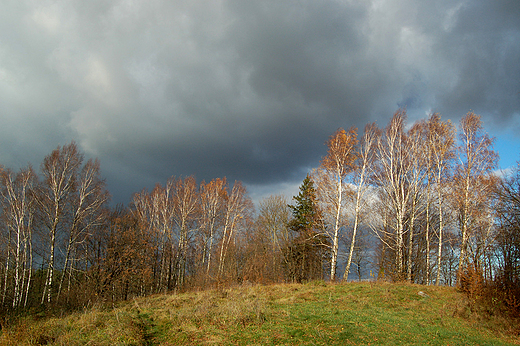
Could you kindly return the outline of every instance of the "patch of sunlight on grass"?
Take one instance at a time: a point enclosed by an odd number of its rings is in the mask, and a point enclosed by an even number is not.
[[[510,336],[504,336],[489,328],[485,321],[472,319],[463,296],[453,288],[372,282],[339,284],[333,284],[317,281],[306,284],[286,284],[267,286],[238,287],[230,289],[153,296],[122,303],[112,309],[95,309],[82,313],[76,313],[60,319],[52,318],[37,320],[25,319],[0,334],[0,345],[34,345],[38,344],[61,345],[182,345],[218,345],[235,344],[242,345],[289,344],[344,345],[370,344],[421,345],[500,345],[519,344],[520,340]],[[417,295],[419,291],[425,292],[426,296]]]

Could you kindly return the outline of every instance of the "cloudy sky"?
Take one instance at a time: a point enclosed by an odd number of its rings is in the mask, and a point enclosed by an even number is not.
[[[58,146],[76,140],[87,157],[98,157],[114,202],[127,204],[133,193],[174,176],[195,175],[198,180],[222,177],[244,181],[254,199],[270,193],[295,192],[308,170],[317,165],[325,151],[324,142],[338,127],[363,126],[372,120],[384,127],[397,108],[406,105],[410,123],[434,110],[456,123],[470,109],[482,115],[487,132],[496,137],[502,169],[512,165],[520,156],[520,2],[516,0],[429,0],[269,0],[255,1],[233,0],[54,0],[4,0],[0,4],[0,164],[17,169],[30,163],[37,168],[45,156]]]

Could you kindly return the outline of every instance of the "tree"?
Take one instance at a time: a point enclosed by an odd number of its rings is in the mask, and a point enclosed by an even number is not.
[[[406,218],[408,211],[409,201],[412,190],[408,188],[407,179],[407,175],[411,169],[410,165],[413,159],[409,157],[410,153],[407,146],[407,137],[404,130],[405,126],[406,112],[400,108],[394,115],[386,128],[378,139],[377,152],[377,165],[374,176],[374,181],[380,192],[380,200],[387,204],[383,210],[385,214],[383,218],[388,228],[384,227],[385,232],[392,231],[393,245],[387,242],[389,239],[387,234],[380,235],[380,239],[385,240],[386,244],[393,247],[395,254],[394,265],[395,277],[399,280],[404,279],[404,241],[406,222]]]
[[[344,205],[347,195],[351,193],[350,189],[345,187],[345,180],[348,174],[354,170],[354,164],[356,157],[357,131],[354,127],[347,132],[340,128],[330,137],[327,143],[328,151],[327,155],[322,159],[320,167],[314,174],[313,178],[317,183],[317,193],[318,199],[323,207],[324,214],[330,215],[332,229],[326,228],[326,234],[330,239],[332,243],[330,277],[333,282],[336,278],[336,274],[338,254],[339,236],[340,228],[345,225],[345,219],[343,213]]]
[[[323,235],[323,222],[322,213],[318,206],[314,184],[308,174],[300,187],[300,191],[298,195],[294,197],[295,205],[289,205],[292,211],[292,218],[289,222],[289,229],[292,233],[291,240],[286,249],[287,269],[289,279],[294,282],[301,282],[316,279],[321,279],[323,276],[323,264],[329,255],[327,239]]]
[[[387,248],[382,248],[382,262],[386,267],[389,263],[387,256],[393,256],[393,262],[388,273],[396,280],[413,280],[413,267],[417,264],[414,258],[414,249],[418,248],[414,237],[417,232],[417,220],[422,216],[424,209],[423,186],[426,170],[425,126],[423,122],[416,123],[405,133],[406,110],[399,109],[394,115],[387,126],[377,140],[376,159],[373,166],[373,182],[378,191],[380,219],[382,223],[381,227],[376,227],[379,238]]]
[[[208,183],[202,182],[199,189],[200,193],[200,229],[199,234],[202,238],[202,264],[206,276],[209,276],[212,262],[212,255],[217,234],[222,222],[222,214],[224,207],[226,192],[226,178],[222,179],[218,178],[212,180]]]
[[[288,232],[287,228],[287,224],[289,216],[289,210],[285,198],[281,195],[272,195],[260,201],[258,215],[251,227],[244,237],[245,243],[242,253],[244,260],[243,277],[246,281],[264,284],[283,281],[284,275],[283,270],[284,260],[282,250],[287,243]]]
[[[479,116],[470,111],[461,121],[461,131],[459,135],[460,145],[457,150],[460,163],[456,166],[453,189],[454,189],[454,201],[456,209],[461,237],[459,264],[459,272],[465,270],[468,263],[468,246],[470,238],[475,233],[479,217],[487,213],[486,202],[486,198],[491,195],[493,185],[490,179],[493,169],[497,167],[498,155],[492,149],[494,139],[489,137],[487,133],[484,132],[482,122]]]
[[[0,177],[2,182],[1,199],[4,221],[7,227],[8,237],[7,252],[3,286],[2,304],[4,304],[8,287],[8,277],[10,273],[10,266],[12,265],[14,273],[13,278],[13,293],[11,305],[13,309],[22,306],[26,307],[29,293],[33,269],[33,249],[32,245],[33,233],[34,207],[34,193],[33,189],[37,179],[35,174],[30,166],[16,174],[9,170],[2,171]]]
[[[342,239],[344,246],[352,250],[352,257],[349,252],[350,263],[349,274],[354,274],[360,281],[367,275],[367,271],[371,262],[371,260],[373,249],[373,239],[371,237],[371,231],[369,228],[365,228],[363,225],[359,225],[357,229],[357,235],[355,239],[352,235],[354,228],[349,230],[349,236]],[[352,247],[353,238],[355,242],[354,246]],[[344,276],[343,281],[348,281]]]
[[[496,257],[497,269],[495,277],[495,288],[501,292],[505,297],[504,302],[512,312],[516,312],[517,318],[520,314],[520,310],[518,303],[520,300],[520,166],[517,165],[516,169],[510,177],[504,177],[497,186],[495,193],[498,200],[497,209],[499,232],[496,241]]]
[[[78,171],[79,171],[83,160],[83,156],[79,151],[75,142],[71,142],[70,144],[56,149],[49,155],[45,157],[40,169],[44,178],[38,187],[37,199],[42,221],[48,243],[49,243],[48,256],[46,260],[47,264],[47,272],[41,302],[51,303],[55,267],[56,243],[59,236],[58,232],[65,229],[59,226],[66,220],[68,210],[67,206],[71,201],[72,194],[76,188]]]
[[[44,159],[40,169],[44,179],[36,187],[36,193],[38,224],[45,247],[46,256],[42,259],[47,266],[46,274],[41,303],[51,303],[54,293],[55,271],[62,269],[56,294],[57,299],[61,293],[66,278],[67,280],[67,292],[70,292],[73,276],[73,271],[79,272],[79,265],[83,262],[83,269],[86,269],[87,239],[95,227],[103,224],[106,217],[106,203],[109,198],[109,194],[105,187],[105,183],[100,174],[100,165],[98,160],[89,159],[83,166],[83,155],[79,150],[75,142],[56,149]],[[56,259],[57,254],[62,254],[63,261],[58,263]]]
[[[377,144],[377,139],[380,135],[379,130],[375,124],[371,123],[366,126],[359,147],[357,157],[357,164],[355,169],[353,182],[355,187],[354,214],[354,219],[348,257],[343,278],[344,281],[348,280],[349,275],[355,249],[357,249],[356,244],[356,239],[359,226],[361,220],[362,212],[365,206],[364,197],[369,185],[367,183],[370,177],[372,167],[375,157],[375,148]]]
[[[260,201],[257,222],[257,232],[260,236],[256,238],[264,239],[264,243],[269,245],[262,249],[267,253],[264,259],[268,264],[270,273],[265,274],[271,281],[275,282],[284,276],[281,271],[281,267],[286,264],[287,260],[284,256],[283,250],[289,242],[288,224],[290,215],[290,210],[287,205],[287,201],[283,195],[272,195]]]
[[[134,214],[128,210],[118,208],[111,213],[109,228],[106,235],[107,239],[104,258],[100,270],[97,290],[99,295],[112,301],[125,300],[135,297],[153,293],[153,254],[154,250],[153,246],[152,235],[139,225],[139,221]]]
[[[133,211],[138,221],[141,228],[150,235],[156,249],[155,258],[155,268],[154,272],[156,277],[156,291],[158,292],[170,289],[173,284],[173,266],[174,244],[173,240],[174,224],[174,216],[175,208],[173,199],[175,178],[171,177],[163,188],[162,184],[157,184],[150,194],[145,189],[139,193],[134,194],[132,201],[133,205]]]
[[[445,122],[441,121],[441,116],[437,113],[433,113],[427,121],[428,133],[427,140],[429,165],[428,166],[428,194],[426,212],[427,210],[427,235],[426,240],[427,244],[426,273],[426,282],[429,283],[430,275],[430,266],[429,262],[430,242],[429,234],[430,218],[429,214],[430,206],[430,186],[434,183],[437,194],[437,215],[438,219],[437,228],[437,236],[438,240],[437,257],[436,265],[437,269],[436,280],[436,285],[440,285],[441,267],[443,248],[443,240],[445,221],[444,211],[446,195],[447,193],[446,188],[450,175],[452,161],[455,155],[454,151],[455,139],[455,130],[454,126],[449,120]]]
[[[107,216],[105,206],[109,199],[109,194],[105,187],[105,182],[100,175],[100,165],[99,161],[90,159],[82,168],[77,178],[77,188],[70,200],[71,223],[67,233],[68,238],[63,269],[57,293],[57,299],[59,299],[65,277],[68,276],[68,292],[70,292],[72,274],[78,253],[81,247],[83,247],[87,239],[94,228],[103,224]]]
[[[250,198],[247,195],[246,189],[240,181],[235,181],[230,193],[225,198],[225,205],[223,223],[223,229],[220,248],[217,277],[218,284],[222,281],[224,277],[226,268],[231,263],[231,258],[228,258],[230,246],[234,247],[236,238],[236,234],[240,229],[245,227],[250,221],[253,205]],[[227,272],[231,275],[231,270]]]
[[[175,209],[174,219],[179,230],[177,254],[176,259],[176,288],[181,288],[184,284],[186,268],[187,254],[190,230],[194,229],[192,223],[195,219],[195,215],[198,199],[198,192],[195,178],[191,176],[184,179],[178,179],[174,184],[174,193],[173,198]]]
[[[404,172],[406,180],[406,189],[410,190],[409,195],[407,218],[408,238],[407,273],[407,280],[412,283],[412,269],[414,262],[413,257],[415,228],[417,220],[424,210],[424,205],[422,195],[422,184],[427,171],[427,149],[425,145],[425,125],[423,121],[415,123],[408,132],[406,147],[409,154],[408,161],[408,172]]]

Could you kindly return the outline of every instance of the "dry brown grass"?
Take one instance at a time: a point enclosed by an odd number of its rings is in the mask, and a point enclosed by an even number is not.
[[[284,284],[280,285],[237,287],[179,294],[159,295],[138,299],[108,308],[96,307],[82,313],[74,313],[62,318],[25,318],[0,334],[0,345],[156,345],[287,344],[421,344],[443,345],[449,343],[457,345],[472,344],[490,344],[505,345],[518,343],[518,338],[507,335],[507,321],[495,319],[486,319],[471,308],[465,296],[453,288],[401,284],[371,283],[327,284],[322,281],[306,284]],[[427,293],[427,297],[418,296],[418,290]]]

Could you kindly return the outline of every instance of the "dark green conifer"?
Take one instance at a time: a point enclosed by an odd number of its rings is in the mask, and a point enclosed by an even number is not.
[[[316,193],[312,179],[307,175],[300,187],[300,193],[292,198],[296,201],[294,205],[289,205],[292,211],[292,218],[289,223],[289,229],[291,232],[292,240],[286,248],[286,264],[287,274],[290,280],[296,282],[302,282],[312,280],[323,279],[323,274],[330,256],[329,249],[326,239],[323,235],[323,222],[321,213],[317,204]]]

